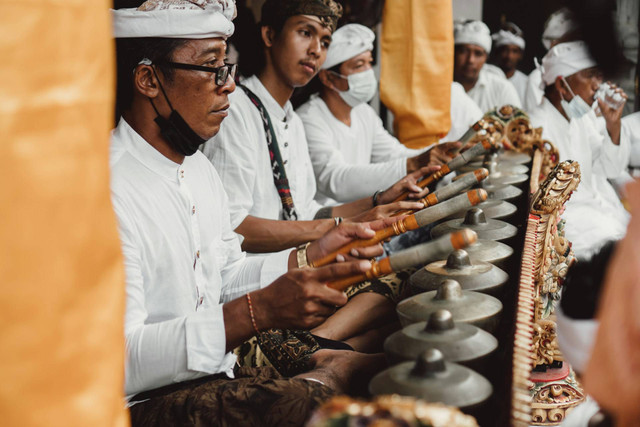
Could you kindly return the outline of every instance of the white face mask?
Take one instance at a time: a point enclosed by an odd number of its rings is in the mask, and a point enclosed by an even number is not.
[[[561,105],[568,117],[577,119],[580,118],[589,112],[591,108],[581,97],[576,95],[572,90],[567,82],[564,77],[561,77],[564,83],[573,97],[570,102],[568,102],[561,98]]]
[[[345,91],[338,91],[339,94],[345,102],[353,108],[361,103],[365,103],[372,99],[376,92],[378,83],[372,68],[364,71],[346,76],[335,73],[341,77],[347,79],[348,83],[349,89]]]

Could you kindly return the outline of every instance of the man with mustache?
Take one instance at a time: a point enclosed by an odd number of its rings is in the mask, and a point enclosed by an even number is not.
[[[455,45],[454,60],[454,80],[462,85],[467,93],[484,113],[496,108],[508,104],[520,107],[521,103],[515,88],[509,81],[487,70],[485,64],[491,49],[492,42],[489,29],[483,22],[475,20],[467,20],[465,21],[455,21],[454,26],[454,41]]]
[[[229,116],[216,136],[203,147],[203,151],[216,167],[229,196],[233,228],[244,237],[243,248],[249,252],[260,253],[277,251],[316,239],[345,218],[370,219],[389,214],[398,209],[420,209],[420,204],[410,201],[383,206],[392,201],[405,190],[416,193],[414,197],[421,197],[426,193],[414,185],[419,176],[438,169],[434,168],[419,170],[388,190],[344,205],[324,208],[315,201],[316,184],[302,121],[293,110],[290,100],[295,88],[306,85],[318,72],[325,59],[341,10],[340,6],[332,0],[268,0],[263,4],[260,28],[260,40],[265,63],[258,73],[242,81],[243,88],[230,96]]]
[[[322,322],[347,300],[345,295],[326,286],[326,282],[368,270],[369,261],[344,262],[317,269],[297,269],[296,250],[287,250],[264,257],[246,257],[230,224],[227,198],[216,171],[197,148],[216,133],[227,114],[229,94],[234,91],[235,65],[225,64],[226,39],[233,31],[234,2],[230,0],[148,0],[136,9],[113,10],[114,33],[117,40],[118,78],[118,109],[123,115],[111,137],[112,200],[119,225],[126,276],[125,338],[126,342],[125,391],[131,411],[132,425],[282,425],[287,422],[302,426],[309,411],[334,393],[345,393],[353,371],[379,361],[380,357],[334,350],[316,351],[310,359],[308,371],[286,380],[271,368],[235,369],[236,358],[231,350],[266,328],[310,329]],[[374,232],[367,224],[347,224],[337,227],[309,247],[321,255],[357,238],[370,238]],[[381,254],[380,246],[363,249],[365,257]]]

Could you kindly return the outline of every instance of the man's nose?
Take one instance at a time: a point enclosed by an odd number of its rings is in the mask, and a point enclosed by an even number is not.
[[[235,80],[229,75],[224,85],[218,87],[218,91],[221,92],[232,93],[236,88]]]
[[[313,37],[309,45],[307,53],[316,57],[319,57],[321,49],[321,42],[319,38],[315,37]]]

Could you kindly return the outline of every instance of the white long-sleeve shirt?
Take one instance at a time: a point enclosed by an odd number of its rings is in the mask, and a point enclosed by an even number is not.
[[[386,131],[381,120],[368,104],[363,103],[351,109],[351,127],[336,118],[322,99],[315,95],[297,110],[305,128],[309,152],[316,179],[318,191],[316,198],[321,204],[331,204],[349,202],[372,195],[375,191],[387,188],[406,175],[406,159],[420,154],[423,150],[414,150],[406,147]]]
[[[451,89],[451,101],[450,108],[451,128],[448,134],[440,140],[443,142],[456,141],[466,133],[473,124],[482,118],[484,113],[465,91],[463,86],[456,82],[452,82]]]
[[[571,197],[562,216],[566,221],[566,236],[573,244],[574,252],[579,259],[590,259],[608,240],[618,240],[625,235],[629,217],[614,189],[607,179],[619,176],[628,163],[630,148],[628,138],[622,135],[619,145],[615,145],[592,111],[580,118],[567,121],[545,96],[540,107],[530,114],[531,122],[534,127],[543,126],[543,138],[552,142],[558,149],[561,161],[574,160],[579,162],[581,170],[581,181],[577,190]]]
[[[232,374],[235,356],[227,352],[222,304],[251,291],[267,285],[286,271],[289,251],[284,251],[265,257],[247,258],[241,250],[239,241],[230,224],[227,198],[216,172],[209,161],[199,152],[186,158],[182,164],[177,164],[160,154],[122,119],[112,135],[111,148],[111,181],[112,201],[118,221],[126,275],[126,306],[125,323],[126,357],[125,391],[129,399],[133,394],[165,385],[215,373]]]
[[[217,170],[228,195],[233,230],[249,215],[265,219],[278,220],[283,219],[283,207],[275,186],[263,122],[257,109],[242,89],[239,88],[229,96],[230,107],[228,116],[222,123],[219,133],[204,145],[202,150]],[[316,185],[312,166],[308,151],[306,136],[302,122],[294,111],[290,102],[281,107],[255,75],[243,81],[243,84],[259,97],[270,117],[274,130],[288,180],[294,204],[299,220],[310,220],[322,206],[315,201]]]
[[[323,100],[318,96],[312,96],[310,100],[299,108],[297,112],[304,124],[311,159],[315,173],[318,192],[315,199],[324,204],[344,203],[370,196],[379,189],[386,189],[406,175],[406,159],[420,154],[426,150],[415,150],[407,148],[384,128],[381,120],[368,104],[361,104],[351,110],[351,127],[335,118]],[[450,131],[441,141],[455,141],[463,135],[471,125],[482,117],[482,113],[473,100],[469,98],[461,85],[453,81],[451,93],[451,114],[452,126]]]
[[[539,87],[542,83],[542,74],[540,69],[536,68],[527,76],[527,83],[525,91],[524,99],[521,100],[525,111],[529,113],[535,111],[540,105],[544,96],[544,91]]]
[[[524,73],[518,70],[515,70],[514,74],[507,80],[512,83],[515,88],[519,98],[522,106],[524,106],[527,86],[528,80],[528,76]]]
[[[631,147],[630,162],[630,166],[637,168],[640,167],[640,112],[637,112],[622,118],[622,134],[627,136],[629,139]]]
[[[521,103],[515,88],[507,79],[499,77],[493,73],[486,70],[483,68],[479,74],[478,80],[472,89],[466,92],[476,103],[481,110],[485,113],[495,108],[508,104],[518,107],[520,107]]]

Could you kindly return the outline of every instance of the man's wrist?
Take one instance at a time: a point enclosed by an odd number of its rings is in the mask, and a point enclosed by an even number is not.
[[[253,321],[255,321],[256,325],[260,330],[264,330],[269,328],[272,326],[271,319],[268,318],[269,310],[265,308],[264,293],[262,289],[251,292],[250,296],[252,304],[253,316]]]
[[[304,268],[310,266],[307,249],[311,244],[311,242],[308,242],[308,243],[298,246],[296,250],[297,267],[300,268]]]

